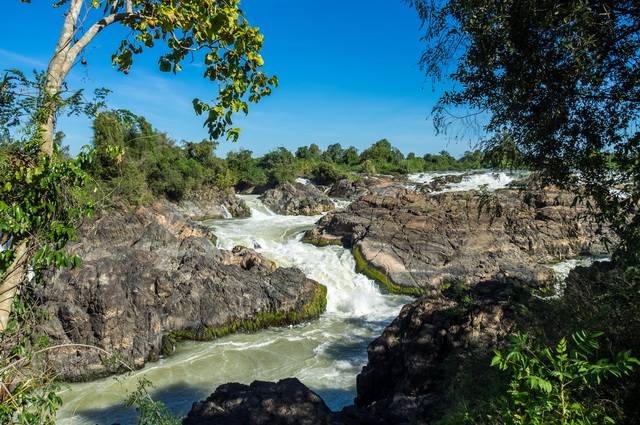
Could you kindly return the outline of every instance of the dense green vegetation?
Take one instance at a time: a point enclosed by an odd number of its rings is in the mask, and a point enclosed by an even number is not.
[[[225,190],[233,187],[240,191],[255,187],[266,187],[285,182],[292,182],[299,177],[307,178],[320,185],[329,185],[341,179],[356,179],[359,173],[385,173],[402,174],[429,171],[462,170],[485,168],[493,164],[483,152],[477,151],[467,152],[458,160],[445,151],[438,154],[427,154],[422,157],[410,153],[406,157],[386,140],[380,140],[360,153],[355,147],[344,148],[338,143],[330,145],[324,151],[314,144],[298,148],[294,154],[282,146],[257,158],[248,150],[230,151],[224,159],[215,155],[217,143],[209,141],[177,143],[165,134],[153,128],[147,120],[128,111],[118,110],[99,113],[93,123],[95,159],[87,169],[98,190],[97,194],[110,202],[131,203],[144,203],[162,196],[174,201],[179,201],[191,192],[218,189]]]

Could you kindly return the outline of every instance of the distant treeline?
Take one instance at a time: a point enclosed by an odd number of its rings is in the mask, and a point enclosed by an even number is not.
[[[210,141],[178,143],[154,128],[145,118],[124,110],[99,113],[93,124],[93,140],[96,156],[89,171],[104,193],[111,193],[111,198],[139,203],[162,196],[178,201],[190,192],[215,187],[223,189],[234,187],[240,191],[250,187],[269,186],[284,182],[292,182],[298,177],[308,178],[319,184],[327,185],[344,178],[358,179],[358,174],[403,174],[432,171],[465,170],[484,168],[504,168],[513,163],[509,144],[486,151],[477,150],[469,151],[457,159],[445,151],[421,156],[411,153],[406,156],[385,139],[379,140],[360,153],[355,147],[344,148],[338,143],[329,145],[325,151],[315,144],[299,147],[294,153],[283,147],[275,149],[260,157],[256,157],[248,150],[231,151],[223,158],[214,155],[218,143]]]

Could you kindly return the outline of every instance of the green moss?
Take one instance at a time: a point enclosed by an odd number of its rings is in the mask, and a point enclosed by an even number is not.
[[[304,237],[302,241],[305,243],[308,243],[318,247],[333,246],[344,246],[343,242],[339,239],[317,239]]]
[[[312,300],[303,306],[301,310],[294,310],[286,312],[259,312],[253,319],[237,320],[232,320],[222,325],[214,327],[208,327],[198,330],[188,329],[173,331],[163,336],[161,349],[162,355],[168,355],[172,353],[177,342],[185,340],[204,341],[208,341],[234,333],[241,332],[255,332],[273,326],[282,326],[298,324],[310,320],[318,318],[326,309],[327,299],[327,288],[323,285],[317,283]]]
[[[356,264],[356,271],[365,275],[381,284],[385,289],[391,293],[415,296],[420,296],[427,293],[424,289],[418,288],[405,287],[398,285],[391,280],[386,273],[378,269],[365,260],[358,246],[354,246],[352,251]]]

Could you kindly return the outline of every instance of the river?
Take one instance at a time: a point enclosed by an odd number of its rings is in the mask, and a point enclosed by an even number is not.
[[[373,281],[355,271],[355,263],[350,251],[338,246],[318,247],[301,242],[301,236],[322,216],[281,216],[270,211],[254,196],[243,196],[253,213],[250,218],[209,221],[205,223],[214,229],[220,248],[229,249],[236,245],[250,246],[279,265],[298,267],[309,277],[327,286],[327,310],[318,320],[293,327],[267,329],[254,334],[237,334],[209,342],[183,342],[171,357],[147,365],[144,369],[123,376],[104,379],[88,383],[68,385],[63,392],[64,405],[58,416],[58,425],[135,424],[136,413],[121,404],[127,395],[135,389],[139,379],[145,378],[154,383],[153,397],[164,402],[175,414],[184,415],[189,411],[193,402],[207,397],[220,384],[230,382],[249,383],[255,379],[272,381],[295,376],[323,397],[331,409],[338,409],[353,402],[356,376],[366,362],[366,347],[400,311],[410,298],[383,293]],[[485,173],[449,190],[464,190],[484,183],[491,189],[503,187],[512,180],[513,176]],[[416,183],[430,179],[425,173],[410,177]]]
[[[283,216],[272,213],[254,196],[244,196],[245,200],[251,208],[252,216],[246,219],[215,220],[207,222],[216,232],[219,247],[229,249],[236,245],[252,247],[281,266],[296,266],[311,278],[327,286],[327,310],[319,320],[293,327],[268,329],[254,334],[236,334],[210,342],[187,342],[180,345],[175,354],[132,374],[69,386],[63,393],[64,405],[58,417],[58,425],[133,423],[136,413],[122,406],[122,401],[136,386],[139,378],[149,379],[155,385],[154,398],[164,401],[173,412],[184,416],[189,410],[193,402],[206,397],[220,384],[228,382],[249,383],[255,379],[268,380],[296,377],[323,397],[331,408],[338,409],[352,402],[355,395],[355,378],[366,361],[366,347],[398,313],[409,298],[382,293],[373,281],[355,272],[355,263],[350,252],[341,247],[332,246],[319,248],[299,241],[303,233],[321,217]]]

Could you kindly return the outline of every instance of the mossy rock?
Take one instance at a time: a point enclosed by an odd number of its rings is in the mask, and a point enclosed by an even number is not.
[[[275,326],[284,326],[293,325],[318,318],[326,309],[327,301],[327,289],[324,285],[316,284],[314,295],[311,301],[304,305],[302,309],[285,312],[258,312],[254,318],[250,319],[232,320],[222,325],[214,327],[207,327],[200,329],[186,329],[173,331],[163,336],[161,348],[161,353],[166,356],[171,354],[174,350],[177,343],[184,340],[201,341],[209,341],[226,336],[233,333],[242,332],[252,333],[264,329]]]
[[[344,246],[343,242],[339,239],[321,239],[309,238],[305,237],[301,240],[305,243],[308,243],[318,247],[333,246]]]
[[[427,294],[426,290],[420,288],[406,287],[395,284],[384,271],[380,270],[367,261],[363,256],[359,246],[353,246],[352,253],[356,263],[356,271],[363,274],[382,285],[388,292],[396,294],[414,296],[418,297]]]

